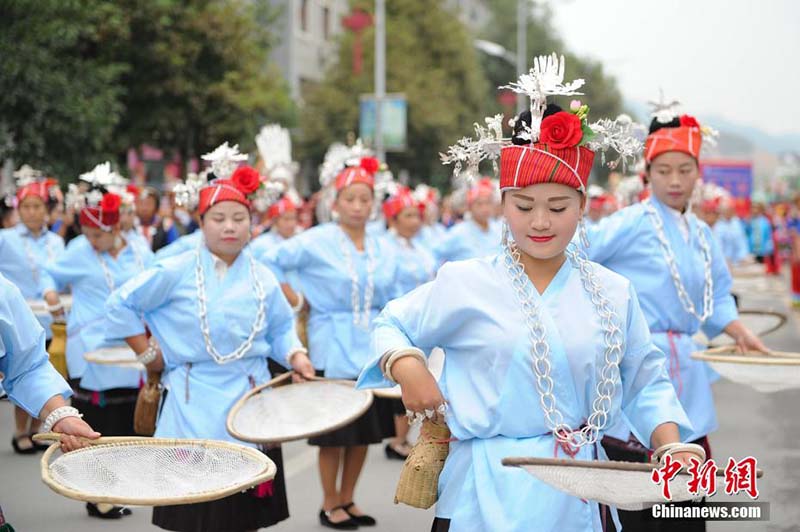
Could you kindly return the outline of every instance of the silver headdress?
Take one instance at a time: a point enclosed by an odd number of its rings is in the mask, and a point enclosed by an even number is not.
[[[647,101],[651,108],[651,117],[661,124],[667,124],[680,117],[679,109],[682,103],[678,100],[666,100],[663,89],[659,89],[659,101]],[[719,131],[708,125],[701,125],[700,130],[702,135],[703,143],[701,147],[701,153],[705,152],[710,148],[714,147],[718,144]]]
[[[331,221],[334,217],[332,209],[336,194],[335,181],[340,172],[349,166],[358,166],[363,158],[373,156],[373,152],[362,144],[361,139],[357,139],[353,145],[347,146],[341,143],[335,143],[330,146],[327,151],[319,171],[319,182],[321,186],[320,194],[316,209],[317,219],[323,222]],[[379,178],[376,173],[376,183]]]
[[[13,173],[17,187],[23,187],[41,180],[45,177],[40,170],[35,169],[25,163],[21,168]]]
[[[543,116],[547,106],[547,97],[581,95],[578,91],[586,83],[582,78],[569,82],[564,82],[565,68],[564,58],[552,53],[550,56],[540,56],[534,59],[534,67],[515,82],[501,87],[530,97],[531,124],[522,126],[516,136],[534,144],[539,141]],[[444,154],[440,154],[443,164],[454,164],[453,174],[454,188],[461,188],[474,182],[479,175],[479,166],[482,161],[490,160],[496,176],[498,172],[497,160],[503,148],[512,145],[511,139],[502,137],[502,115],[485,118],[485,126],[475,123],[475,137],[461,139]],[[614,150],[619,157],[607,164],[615,168],[620,161],[625,163],[636,158],[641,151],[646,130],[626,115],[621,115],[615,119],[603,119],[590,124],[585,121],[590,107],[573,100],[569,111],[582,119],[584,130],[580,144],[595,152],[600,151],[605,164],[605,151]],[[512,127],[516,125],[518,118],[509,123]]]
[[[229,146],[227,141],[209,153],[202,155],[202,159],[210,163],[211,171],[216,178],[223,179],[229,178],[240,163],[248,159],[248,155],[240,153],[237,145]]]
[[[538,141],[541,124],[547,105],[547,96],[561,96],[584,95],[576,91],[586,84],[584,79],[577,79],[568,83],[564,84],[565,68],[565,61],[563,55],[559,57],[554,52],[549,56],[541,56],[534,58],[534,65],[527,74],[522,74],[518,80],[500,88],[511,90],[516,93],[527,95],[530,99],[531,124],[528,132],[532,143]]]
[[[291,145],[291,140],[289,131],[277,124],[270,124],[262,127],[255,139],[261,159],[264,163],[266,173],[271,181],[284,181],[289,188],[293,188],[296,175],[299,167],[297,163],[292,160]]]
[[[79,176],[79,180],[83,181],[94,187],[101,187],[113,192],[118,193],[109,189],[112,187],[125,187],[129,181],[112,169],[110,162],[107,161],[97,165],[89,172],[84,173]]]
[[[175,185],[173,189],[175,197],[175,203],[189,211],[196,211],[199,201],[199,191],[208,184],[208,169],[197,173],[188,173],[185,180]]]

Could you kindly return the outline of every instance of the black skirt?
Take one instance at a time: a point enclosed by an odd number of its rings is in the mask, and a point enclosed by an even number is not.
[[[74,395],[72,399],[72,405],[82,413],[86,422],[95,430],[105,436],[136,436],[134,429],[134,414],[136,402],[138,395],[138,389],[128,388],[119,388],[96,392],[79,387],[74,385]]]
[[[384,438],[392,438],[396,435],[396,431],[394,421],[395,416],[400,415],[404,415],[405,411],[404,405],[400,399],[392,399],[375,397],[374,401],[377,405],[378,412],[380,419],[381,431]]]
[[[360,417],[342,428],[308,439],[308,445],[323,447],[348,447],[369,445],[382,442],[388,429],[385,422],[382,422],[382,412],[386,407],[378,407],[380,400],[376,397],[369,409]],[[324,378],[324,370],[316,370],[316,375]],[[392,436],[395,429],[392,428]]]
[[[255,489],[229,496],[222,499],[202,503],[156,507],[153,509],[152,524],[166,530],[181,532],[241,532],[269,527],[289,517],[288,505],[287,501],[281,447],[276,447],[263,452],[277,465],[277,473],[272,482],[272,494],[262,498],[257,497]]]
[[[381,420],[377,399],[363,415],[344,427],[309,439],[308,444],[313,446],[326,447],[348,447],[369,445],[382,442],[387,429],[386,423]]]

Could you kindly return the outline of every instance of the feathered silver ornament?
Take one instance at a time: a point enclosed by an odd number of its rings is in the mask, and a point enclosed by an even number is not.
[[[175,185],[173,189],[176,204],[190,211],[196,210],[199,202],[199,191],[208,184],[207,176],[209,171],[203,171],[199,173],[191,173],[187,174],[186,180]]]
[[[361,139],[357,139],[355,143],[350,147],[340,143],[335,143],[331,145],[326,153],[324,160],[320,168],[319,179],[322,188],[333,186],[337,175],[346,167],[351,166],[358,166],[362,158],[373,156],[373,152],[362,144]]]
[[[491,160],[497,174],[496,162],[500,155],[501,148],[506,140],[502,136],[502,115],[498,114],[484,119],[485,126],[477,123],[474,124],[475,138],[464,137],[455,144],[449,147],[446,153],[440,153],[440,157],[443,164],[448,165],[453,164],[453,182],[454,188],[469,187],[480,177],[480,163],[485,160]]]
[[[665,124],[670,122],[678,117],[678,109],[680,106],[680,101],[676,100],[666,101],[664,94],[663,89],[659,89],[659,101],[648,101],[648,104],[652,107],[651,116],[654,118],[660,123]]]
[[[531,142],[538,141],[542,118],[547,105],[547,96],[560,96],[583,95],[578,90],[585,84],[585,80],[579,79],[564,84],[565,70],[565,63],[564,56],[553,53],[548,56],[539,56],[534,59],[534,65],[527,74],[522,74],[517,81],[499,88],[508,89],[516,93],[527,95],[530,99],[531,124],[529,132]]]
[[[623,114],[614,119],[602,119],[589,125],[595,136],[587,143],[587,147],[593,151],[602,153],[603,163],[614,169],[622,162],[623,170],[628,163],[636,160],[643,148],[643,143],[641,139],[646,131],[644,126],[633,121],[630,116]],[[606,163],[605,154],[610,150],[615,151],[618,155],[617,159]]]
[[[108,189],[114,186],[125,186],[129,181],[116,172],[112,170],[111,163],[107,161],[97,165],[90,171],[80,175],[79,179],[95,187],[102,187]]]
[[[40,180],[44,177],[42,172],[26,164],[24,164],[21,168],[13,173],[17,187],[23,187]]]
[[[70,183],[65,197],[65,207],[78,211],[86,205],[86,199],[85,194],[81,191],[79,186],[73,183]]]
[[[258,188],[252,201],[253,208],[257,211],[262,213],[267,211],[271,205],[278,201],[286,190],[286,184],[279,181],[267,180],[269,181],[262,181],[261,186]]]
[[[266,173],[272,181],[284,181],[290,189],[294,186],[295,177],[299,168],[298,164],[292,160],[291,145],[291,139],[289,131],[277,124],[269,124],[262,127],[255,139],[260,156],[264,163]]]
[[[228,179],[238,166],[240,162],[248,160],[248,154],[239,153],[238,145],[229,146],[227,141],[213,151],[209,153],[202,155],[202,159],[210,163],[211,171],[217,179]]]

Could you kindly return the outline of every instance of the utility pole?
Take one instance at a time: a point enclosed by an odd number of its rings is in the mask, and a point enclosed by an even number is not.
[[[375,71],[374,75],[375,109],[374,148],[376,157],[381,161],[385,161],[385,152],[383,140],[382,108],[386,93],[386,80],[385,57],[386,46],[385,41],[385,0],[375,0]]]
[[[519,76],[527,72],[527,45],[528,7],[528,0],[517,0],[517,36],[516,59],[517,75]],[[524,111],[526,97],[522,94],[517,94],[517,109],[518,113]]]

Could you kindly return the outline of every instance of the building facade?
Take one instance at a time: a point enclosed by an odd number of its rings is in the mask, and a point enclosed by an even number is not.
[[[279,17],[274,30],[279,32],[276,46],[271,50],[271,58],[279,67],[287,81],[292,98],[299,102],[306,88],[322,80],[326,69],[337,56],[337,35],[346,30],[343,26],[342,19],[350,13],[349,0],[268,0],[272,6],[278,10]],[[476,32],[488,21],[489,11],[486,0],[440,0],[460,18],[465,25]],[[372,44],[364,42],[365,49]],[[386,0],[389,2],[402,0]]]

